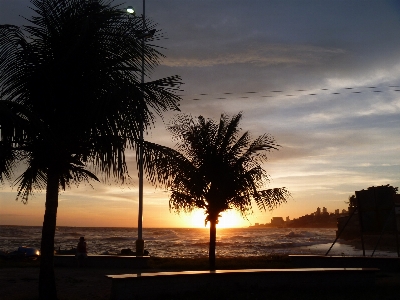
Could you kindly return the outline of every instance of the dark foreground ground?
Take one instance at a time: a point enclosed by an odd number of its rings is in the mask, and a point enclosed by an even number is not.
[[[369,290],[360,290],[356,288],[349,290],[322,290],[305,288],[296,290],[265,290],[259,289],[245,290],[238,288],[230,291],[220,290],[204,290],[163,299],[294,299],[385,299],[400,300],[400,270],[396,272],[379,272],[376,279],[376,288]],[[135,273],[139,271],[123,268],[55,268],[59,300],[102,299],[109,299],[111,288],[111,280],[104,276],[110,274],[120,274]],[[30,300],[37,299],[38,279],[39,270],[37,261],[19,261],[2,260],[0,264],[0,300],[17,299]],[[231,258],[217,259],[217,269],[289,268],[293,267],[287,256],[270,256],[268,257]],[[149,268],[141,271],[145,272],[191,270],[207,270],[207,259],[188,259],[150,258]]]

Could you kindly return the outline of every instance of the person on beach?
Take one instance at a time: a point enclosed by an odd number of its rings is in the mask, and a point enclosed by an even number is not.
[[[84,237],[80,237],[79,241],[77,245],[76,253],[76,257],[78,261],[78,265],[79,267],[84,265],[84,261],[87,257],[87,245]]]

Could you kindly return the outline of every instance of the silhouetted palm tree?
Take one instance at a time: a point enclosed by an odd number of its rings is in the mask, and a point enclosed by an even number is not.
[[[46,189],[46,206],[42,231],[39,294],[41,299],[57,299],[53,265],[54,240],[59,190],[91,179],[98,180],[95,174],[102,174],[104,181],[112,177],[122,182],[127,178],[126,149],[136,147],[142,122],[146,131],[153,121],[153,110],[158,114],[170,109],[177,110],[179,98],[175,92],[181,80],[177,75],[141,85],[141,58],[144,53],[146,75],[158,64],[161,54],[153,46],[143,45],[139,39],[142,27],[141,18],[130,18],[117,6],[113,6],[112,1],[52,0],[31,0],[36,15],[30,20],[30,25],[21,28],[10,25],[0,25],[0,181],[13,180],[13,172],[21,161],[25,168],[15,183],[18,187],[17,198],[26,203],[33,192],[40,189]],[[147,20],[149,30],[153,29],[152,24]]]
[[[252,212],[252,200],[262,210],[270,210],[287,201],[290,195],[286,188],[264,189],[269,181],[269,177],[261,164],[267,160],[266,152],[279,147],[271,136],[265,134],[252,141],[248,132],[240,133],[239,123],[243,114],[239,113],[231,118],[222,115],[218,123],[200,116],[196,119],[186,115],[180,115],[169,128],[178,144],[178,151],[164,147],[164,153],[159,149],[151,154],[151,150],[161,146],[146,143],[148,157],[145,162],[150,180],[164,183],[171,191],[169,207],[177,212],[190,212],[195,208],[205,209],[205,223],[210,222],[210,233],[209,256],[210,269],[215,271],[216,226],[221,212],[231,209],[239,211],[243,217]]]

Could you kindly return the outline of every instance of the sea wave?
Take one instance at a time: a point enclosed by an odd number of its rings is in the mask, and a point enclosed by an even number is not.
[[[290,231],[289,233],[284,236],[287,237],[313,237],[318,236],[318,233],[314,232],[306,231]]]
[[[124,241],[135,240],[135,238],[129,237],[118,236],[114,236],[112,237],[102,238],[106,241]]]
[[[320,228],[303,230],[284,228],[255,228],[217,229],[217,256],[230,256],[267,255],[273,253],[297,254],[302,253],[309,253],[310,249],[318,254],[324,254],[329,246],[335,239],[335,229],[326,229]],[[181,228],[154,228],[146,229],[142,230],[145,243],[145,249],[149,251],[150,255],[162,257],[204,257],[208,255],[209,241],[209,230],[201,228],[193,228],[189,229]],[[137,237],[137,228],[104,228],[64,227],[60,226],[55,239],[55,248],[68,249],[76,246],[79,236],[84,236],[88,244],[89,254],[118,253],[123,249],[135,249],[135,241]],[[41,227],[5,226],[0,226],[0,250],[8,252],[14,251],[20,246],[40,246],[41,232]],[[330,253],[335,256],[335,246]],[[325,247],[317,247],[323,243]],[[343,251],[343,247],[339,250],[339,254]]]
[[[251,236],[236,235],[234,236],[228,236],[227,239],[234,240],[249,240],[255,238]]]

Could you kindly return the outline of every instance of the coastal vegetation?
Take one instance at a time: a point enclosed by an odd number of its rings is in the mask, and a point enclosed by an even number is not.
[[[262,166],[267,159],[266,153],[272,150],[276,150],[280,147],[270,135],[264,134],[253,140],[248,131],[241,133],[240,124],[242,113],[230,117],[221,114],[220,120],[216,121],[202,117],[194,118],[189,115],[179,115],[173,120],[168,128],[177,144],[177,151],[166,149],[166,154],[162,158],[156,159],[147,158],[145,164],[153,179],[158,178],[160,182],[164,182],[170,191],[169,208],[176,212],[190,212],[198,208],[203,209],[205,216],[205,224],[210,223],[209,264],[210,270],[215,270],[216,228],[221,212],[231,209],[239,211],[244,218],[252,212],[252,200],[260,210],[272,210],[289,199],[291,193],[285,188],[265,189],[270,177]]]
[[[72,0],[32,0],[34,15],[26,26],[0,25],[0,183],[8,180],[17,186],[17,199],[27,204],[34,191],[46,190],[45,210],[42,231],[39,288],[39,299],[57,299],[53,262],[55,234],[59,192],[75,184],[97,180],[107,181],[112,178],[123,184],[128,178],[125,150],[137,148],[141,129],[148,130],[154,120],[154,112],[159,115],[168,110],[178,110],[179,97],[175,92],[180,83],[180,76],[174,76],[142,84],[140,70],[144,58],[144,69],[146,74],[156,67],[163,55],[152,46],[141,42],[139,33],[142,28],[141,18],[131,18],[109,0],[90,1]],[[146,27],[154,29],[150,22]]]
[[[282,228],[337,228],[337,219],[344,216],[348,215],[348,211],[344,210],[340,213],[337,209],[335,213],[323,212],[319,212],[319,211],[307,214],[298,218],[288,219],[286,221],[281,217],[273,217],[270,223],[257,223],[251,227],[259,227]]]

